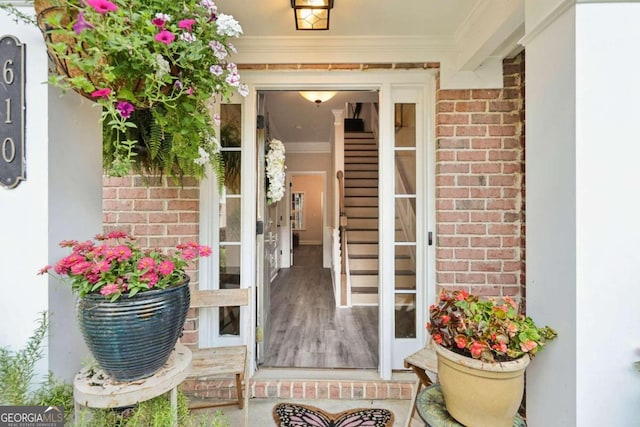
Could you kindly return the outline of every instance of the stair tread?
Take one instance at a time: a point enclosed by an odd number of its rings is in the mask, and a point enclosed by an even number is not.
[[[367,293],[373,294],[377,294],[379,288],[375,287],[352,287],[352,293],[366,294]]]

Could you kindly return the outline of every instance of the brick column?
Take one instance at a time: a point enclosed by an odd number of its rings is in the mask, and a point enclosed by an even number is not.
[[[436,263],[438,287],[463,288],[476,294],[491,296],[506,295],[524,297],[524,115],[524,53],[504,62],[504,89],[436,90],[436,182],[437,248]]]

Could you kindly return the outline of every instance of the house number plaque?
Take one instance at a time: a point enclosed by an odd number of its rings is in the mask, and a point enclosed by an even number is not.
[[[25,138],[25,45],[20,43],[18,39],[12,36],[1,36],[0,41],[0,183],[4,188],[13,189],[22,181],[26,179]]]

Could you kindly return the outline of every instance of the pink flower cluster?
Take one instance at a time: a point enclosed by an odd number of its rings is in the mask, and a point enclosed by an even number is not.
[[[437,302],[429,307],[430,320],[426,327],[435,343],[463,355],[489,362],[513,360],[528,354],[533,357],[546,341],[556,338],[557,333],[548,326],[540,328],[535,325],[532,319],[518,312],[516,302],[508,296],[497,299],[480,300],[478,296],[471,295],[466,290],[457,290],[452,292],[442,291]]]
[[[193,242],[178,245],[174,255],[166,255],[157,250],[143,250],[138,247],[134,238],[121,231],[115,231],[95,237],[96,242],[90,240],[82,242],[72,240],[60,242],[60,246],[70,248],[72,252],[58,261],[54,266],[47,266],[40,270],[39,274],[47,273],[52,269],[58,276],[66,276],[71,279],[73,289],[83,296],[89,293],[97,292],[115,299],[125,293],[134,294],[138,292],[155,288],[165,288],[180,281],[184,276],[184,268],[189,262],[201,257],[211,256],[212,251],[210,247]]]

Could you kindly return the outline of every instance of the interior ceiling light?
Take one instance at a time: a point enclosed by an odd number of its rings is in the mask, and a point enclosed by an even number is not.
[[[298,93],[309,101],[314,102],[318,107],[322,102],[326,102],[335,96],[337,92],[333,91],[304,91]]]
[[[329,30],[329,21],[330,9],[333,8],[333,4],[334,0],[291,0],[291,6],[294,10],[294,16],[297,30]]]

